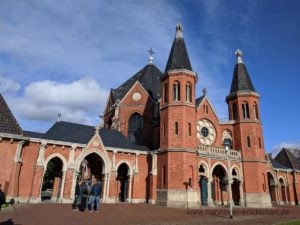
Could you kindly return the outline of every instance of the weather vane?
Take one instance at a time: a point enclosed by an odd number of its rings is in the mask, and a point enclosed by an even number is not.
[[[151,47],[149,50],[147,50],[150,56],[149,57],[149,64],[153,64],[153,60],[154,60],[153,56],[155,53],[152,49]]]

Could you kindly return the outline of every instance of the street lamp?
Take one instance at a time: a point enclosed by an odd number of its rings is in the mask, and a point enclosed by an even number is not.
[[[230,216],[230,217],[228,218],[233,219],[233,214],[232,197],[231,180],[230,168],[231,164],[230,166],[229,151],[229,145],[228,143],[224,143],[226,152],[227,166],[228,185],[229,202]]]

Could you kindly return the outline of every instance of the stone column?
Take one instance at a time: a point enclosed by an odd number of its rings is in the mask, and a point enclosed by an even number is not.
[[[115,165],[117,151],[115,150],[113,151],[112,164],[112,171],[115,171],[116,170],[115,166],[116,168],[116,163]]]
[[[135,155],[135,160],[134,173],[139,173],[138,164],[138,156],[141,154],[137,153]]]
[[[63,171],[63,173],[61,182],[61,186],[60,189],[61,187],[60,192],[60,200],[62,203],[64,196],[64,191],[66,176],[66,171]]]
[[[107,176],[107,180],[106,178],[107,182],[106,197],[106,201],[104,202],[109,202],[109,195],[110,185],[111,173],[108,173]]]
[[[132,195],[131,197],[132,193],[132,177],[134,176],[130,175],[129,174],[128,184],[129,182],[128,187],[129,185],[128,190],[128,203],[131,203]]]
[[[240,197],[240,202],[241,206],[245,206],[245,203],[243,189],[243,180],[241,180],[239,185]]]
[[[104,176],[104,178],[102,178],[102,184],[104,188],[103,191],[102,198],[102,202],[106,202],[107,190],[107,173],[105,173]]]
[[[207,188],[208,192],[208,196],[207,200],[208,206],[212,207],[214,205],[213,202],[211,188],[213,180],[212,178],[208,178],[207,184],[208,186],[208,190]]]

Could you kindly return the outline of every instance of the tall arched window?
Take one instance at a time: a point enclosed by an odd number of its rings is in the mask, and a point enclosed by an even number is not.
[[[258,108],[256,103],[254,103],[253,108],[254,117],[255,119],[259,119]]]
[[[180,83],[177,81],[176,80],[173,84],[173,101],[180,101]]]
[[[250,118],[249,111],[249,106],[247,102],[243,102],[242,107],[243,114],[243,118],[246,119]]]
[[[130,116],[128,130],[128,136],[131,142],[131,143],[138,144],[142,144],[142,132],[144,125],[144,120],[143,118],[140,114],[136,113],[135,113]]]
[[[179,131],[179,126],[178,122],[175,122],[175,134],[178,135]]]
[[[247,136],[247,145],[249,149],[251,147],[251,143],[250,138],[251,137]]]
[[[166,82],[164,85],[164,93],[163,91],[164,95],[164,103],[167,103],[168,101],[168,85]]]
[[[188,123],[188,133],[190,137],[192,132],[191,130],[192,128],[191,127],[191,123]]]
[[[192,102],[192,89],[191,84],[189,81],[186,85],[186,101],[191,102]]]
[[[232,118],[233,120],[237,120],[237,108],[236,103],[233,103],[232,106]]]

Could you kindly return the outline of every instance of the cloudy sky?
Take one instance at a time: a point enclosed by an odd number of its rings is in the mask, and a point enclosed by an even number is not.
[[[23,129],[44,132],[56,121],[58,112],[62,114],[62,120],[94,125],[99,123],[98,115],[102,113],[110,88],[115,88],[147,64],[148,58],[147,49],[152,48],[155,53],[155,64],[159,69],[164,70],[174,36],[176,22],[181,22],[184,27],[184,36],[193,69],[198,73],[197,97],[201,95],[201,89],[206,88],[210,99],[221,120],[226,120],[228,116],[225,98],[229,92],[235,60],[234,52],[239,47],[244,53],[244,60],[256,89],[261,94],[261,114],[264,130],[265,146],[268,151],[272,151],[281,146],[300,146],[300,121],[299,117],[300,105],[300,28],[300,2],[296,0],[233,1],[217,0],[180,1],[164,0],[157,1],[129,0],[90,1],[58,0],[0,0],[0,92],[5,98]]]

